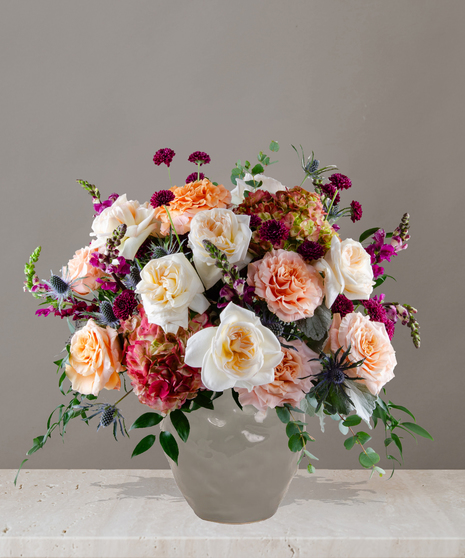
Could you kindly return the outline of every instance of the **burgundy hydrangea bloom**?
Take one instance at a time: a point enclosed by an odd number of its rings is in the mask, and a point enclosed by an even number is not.
[[[98,202],[93,204],[96,214],[99,215],[102,211],[108,207],[111,207],[116,200],[119,196],[119,194],[115,193],[114,193],[110,195],[108,199],[102,202]]]
[[[138,304],[134,292],[131,290],[125,290],[114,300],[113,307],[113,311],[116,317],[121,320],[127,320],[133,313]]]
[[[185,183],[187,184],[198,181],[202,181],[205,177],[204,173],[200,173],[194,172],[187,176]]]
[[[362,304],[366,310],[369,317],[371,321],[386,323],[387,319],[387,314],[385,309],[382,304],[377,301],[373,299],[363,300]]]
[[[171,201],[175,200],[175,194],[170,190],[162,190],[154,193],[150,200],[150,204],[155,209],[159,207],[169,205]]]
[[[172,149],[168,148],[163,148],[158,150],[155,154],[153,158],[153,162],[158,166],[159,166],[163,163],[167,165],[167,167],[170,167],[170,165],[175,155],[175,153]]]
[[[342,318],[348,314],[353,312],[354,308],[353,302],[344,295],[343,294],[339,294],[332,305],[331,310],[333,314],[338,313],[340,314]]]
[[[255,228],[256,228],[260,227],[262,223],[262,219],[257,215],[251,215],[250,224],[249,226]]]
[[[326,183],[328,184],[324,184],[320,185],[321,192],[327,196],[328,198],[332,200],[336,191],[336,187],[331,183]],[[338,192],[335,198],[333,206],[334,205],[338,205],[340,201],[340,193]]]
[[[304,259],[310,261],[317,260],[324,256],[326,250],[317,242],[306,240],[297,248],[297,253],[301,255]]]
[[[337,172],[329,177],[329,181],[339,190],[345,190],[351,188],[352,184],[351,180],[346,176]]]
[[[287,239],[289,235],[289,230],[287,226],[283,223],[274,219],[270,219],[262,224],[259,230],[260,237],[264,240],[270,242],[274,246],[278,245]]]
[[[350,203],[351,209],[351,219],[355,224],[355,222],[360,220],[362,216],[363,212],[362,211],[362,207],[360,203],[354,200]]]
[[[199,151],[195,151],[197,152],[193,152],[188,158],[188,161],[196,164],[200,164],[200,166],[204,164],[209,164],[211,160],[210,156],[207,153]]]

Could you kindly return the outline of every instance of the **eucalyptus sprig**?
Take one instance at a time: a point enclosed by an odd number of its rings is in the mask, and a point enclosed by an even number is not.
[[[277,162],[278,161],[271,161],[270,156],[260,151],[257,157],[258,163],[253,166],[251,164],[247,159],[243,166],[239,159],[231,172],[231,182],[235,185],[237,185],[236,179],[244,179],[246,172],[252,175],[252,180],[246,182],[246,184],[254,188],[258,188],[262,183],[255,180],[255,175],[264,173],[264,168]],[[272,141],[269,146],[270,151],[275,152],[279,152],[279,145],[277,141]]]

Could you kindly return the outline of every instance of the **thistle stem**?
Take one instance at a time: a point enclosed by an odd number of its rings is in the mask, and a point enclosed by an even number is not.
[[[116,406],[118,404],[134,390],[132,389],[129,391],[115,403],[114,402],[114,406]]]
[[[300,185],[301,188],[307,179],[308,179],[309,175],[306,174],[303,180]]]

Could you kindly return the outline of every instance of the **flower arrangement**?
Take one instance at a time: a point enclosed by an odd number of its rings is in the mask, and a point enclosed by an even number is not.
[[[189,414],[202,407],[213,409],[217,397],[233,397],[239,407],[251,405],[264,415],[275,411],[287,432],[289,449],[308,460],[308,471],[313,472],[315,458],[306,448],[314,439],[294,413],[318,417],[323,431],[325,416],[338,421],[346,449],[360,447],[359,464],[383,476],[378,452],[366,445],[371,435],[355,428],[364,421],[369,428],[384,425],[387,458],[401,463],[388,449],[393,444],[403,456],[402,436],[407,433],[433,439],[408,409],[385,399],[385,386],[393,377],[397,362],[391,339],[400,323],[409,327],[415,348],[421,346],[416,308],[387,300],[384,294],[372,295],[389,277],[382,266],[409,246],[409,214],[404,214],[397,229],[387,233],[379,227],[368,229],[357,240],[340,238],[337,220],[348,216],[354,223],[362,218],[362,205],[356,200],[341,209],[341,198],[353,183],[333,165],[322,167],[314,155],[306,158],[301,147],[302,184],[289,188],[263,173],[274,162],[261,151],[256,164],[237,162],[231,173],[232,191],[206,177],[199,168],[210,163],[210,156],[197,150],[187,159],[198,167],[181,186],[158,191],[144,204],[113,193],[104,201],[97,187],[83,180],[77,181],[92,196],[94,213],[90,244],[76,251],[66,266],[47,280],[40,280],[35,269],[42,248],[36,248],[27,263],[25,289],[42,301],[37,316],[55,315],[67,320],[72,334],[57,365],[60,390],[69,400],[56,408],[48,418],[46,434],[36,437],[27,456],[42,448],[57,427],[63,437],[72,418],[88,421],[99,416],[98,429],[112,426],[114,437],[128,435],[120,403],[132,393],[147,408],[130,429],[149,428],[168,418],[183,442],[189,437]],[[177,464],[180,449],[174,436],[163,429],[158,438],[165,453]],[[158,150],[152,161],[169,169],[176,154],[168,148]],[[157,438],[151,433],[139,442],[131,455],[142,454],[152,446]],[[114,404],[98,400],[104,390],[124,390],[124,395]],[[270,144],[271,153],[280,150],[277,141]],[[399,411],[407,420],[393,417]],[[303,187],[305,183],[312,185],[312,192]]]

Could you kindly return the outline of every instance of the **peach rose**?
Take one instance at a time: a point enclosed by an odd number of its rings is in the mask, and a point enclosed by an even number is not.
[[[250,393],[247,389],[235,388],[239,395],[239,402],[243,405],[252,405],[261,411],[288,403],[296,407],[312,387],[310,375],[316,375],[322,370],[319,361],[308,362],[312,359],[317,359],[318,355],[300,340],[290,342],[286,342],[287,345],[292,345],[294,349],[280,347],[284,356],[282,361],[275,369],[275,380],[268,384],[253,387]]]
[[[372,321],[361,313],[353,312],[341,319],[340,314],[335,314],[329,333],[327,346],[334,352],[341,347],[345,350],[351,347],[349,359],[354,362],[365,359],[364,363],[357,368],[349,369],[346,373],[351,377],[363,378],[363,382],[373,395],[378,395],[382,387],[395,376],[393,371],[397,363],[395,353],[385,328],[384,324]]]
[[[301,256],[295,252],[290,252],[282,249],[278,249],[267,253],[262,260],[249,264],[248,269],[248,284],[255,287],[255,294],[266,301],[269,309],[285,322],[291,322],[313,316],[315,310],[323,301],[323,280],[315,268],[305,262]]]
[[[66,374],[72,385],[72,389],[82,394],[90,394],[97,395],[104,388],[109,390],[120,389],[120,379],[118,374],[122,369],[121,363],[122,353],[116,330],[108,326],[104,328],[97,325],[93,319],[89,319],[86,325],[81,329],[75,332],[71,340],[69,363],[66,367]]]
[[[231,201],[231,193],[222,185],[216,186],[206,178],[201,181],[192,182],[182,187],[175,186],[170,189],[176,196],[174,200],[170,203],[168,208],[177,233],[182,234],[189,232],[191,219],[200,211],[209,210],[215,208],[226,208]],[[161,229],[161,234],[165,236],[169,234],[170,226],[170,222],[165,209],[161,206],[155,210],[155,217],[162,222]]]
[[[87,247],[77,250],[71,260],[67,264],[69,281],[75,281],[71,286],[73,291],[81,295],[88,295],[92,290],[96,290],[99,286],[96,279],[102,277],[103,274],[101,270],[92,266],[89,262],[91,256],[96,250],[87,246]],[[78,281],[74,280],[79,279]]]

